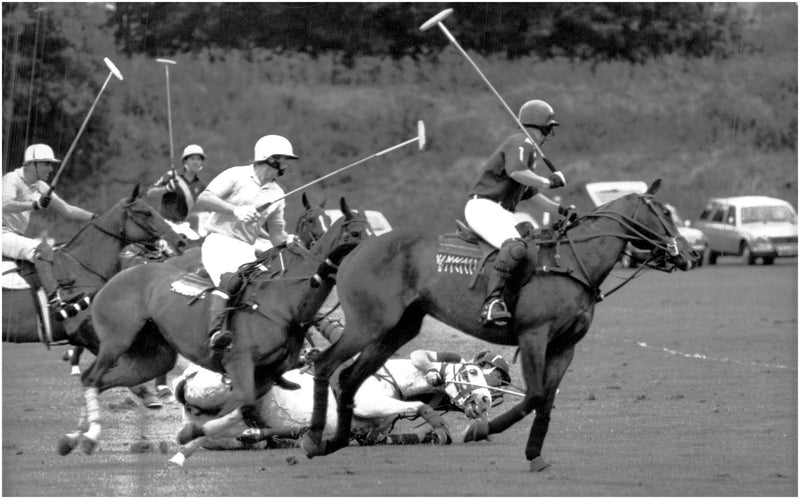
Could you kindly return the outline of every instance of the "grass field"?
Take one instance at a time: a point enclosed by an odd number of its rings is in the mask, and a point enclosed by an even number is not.
[[[491,442],[443,447],[350,447],[330,456],[308,460],[300,450],[199,452],[180,470],[165,467],[175,447],[174,436],[180,425],[179,409],[173,405],[153,413],[132,402],[128,393],[118,388],[100,397],[105,423],[99,452],[91,456],[74,453],[62,458],[55,453],[56,439],[76,426],[82,399],[76,379],[67,377],[68,366],[59,360],[61,349],[47,350],[41,345],[3,345],[3,495],[248,496],[384,496],[388,495],[573,496],[797,496],[797,260],[780,260],[773,266],[745,266],[736,258],[721,258],[719,265],[671,275],[648,272],[598,305],[591,332],[577,347],[575,359],[561,386],[543,455],[553,466],[542,474],[529,474],[522,450],[532,419],[531,415]],[[403,355],[418,347],[453,350],[468,355],[488,345],[430,320],[417,338],[400,350]],[[132,453],[133,444],[169,442],[168,452]],[[631,270],[616,269],[603,287],[608,289]],[[452,427],[464,429],[464,421],[448,413]],[[512,360],[514,348],[491,347]],[[519,365],[512,364],[512,374],[519,383]],[[508,408],[509,400],[495,410]]]

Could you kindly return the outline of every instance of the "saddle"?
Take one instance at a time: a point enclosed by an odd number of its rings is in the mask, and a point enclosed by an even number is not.
[[[456,232],[439,235],[439,245],[436,255],[437,271],[441,273],[472,275],[469,286],[470,289],[474,288],[479,276],[487,273],[487,267],[496,257],[499,251],[463,222],[456,219]],[[524,240],[535,249],[532,259],[521,274],[513,277],[512,285],[507,287],[505,299],[508,306],[512,309],[516,301],[518,287],[513,284],[525,282],[536,273],[548,273],[555,272],[572,273],[567,269],[560,269],[559,262],[557,232],[549,227],[536,232],[528,223],[517,227]]]
[[[290,247],[284,244],[269,249],[253,262],[242,265],[237,271],[241,276],[242,285],[231,296],[232,303],[237,303],[237,299],[242,295],[249,282],[257,275],[267,272],[271,272],[273,277],[281,274],[286,271],[282,256],[282,252]],[[170,284],[170,290],[182,295],[191,297],[193,302],[204,298],[205,294],[209,293],[216,287],[202,263],[197,271],[184,274],[178,279]]]

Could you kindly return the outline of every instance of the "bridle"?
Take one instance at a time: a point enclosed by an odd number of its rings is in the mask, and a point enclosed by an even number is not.
[[[637,276],[645,267],[665,272],[672,272],[676,267],[669,257],[679,256],[679,250],[677,240],[678,234],[671,228],[664,214],[655,206],[653,194],[643,194],[640,199],[644,202],[636,208],[632,217],[615,210],[605,209],[592,211],[584,214],[579,217],[578,221],[591,218],[609,218],[622,226],[630,233],[610,233],[592,234],[576,239],[570,235],[569,230],[576,226],[575,222],[559,229],[566,237],[585,279],[581,279],[570,273],[571,277],[581,282],[596,293],[599,301],[608,296]],[[612,236],[629,241],[644,241],[653,247],[650,257],[643,267],[626,279],[620,284],[607,293],[600,293],[597,285],[589,282],[589,274],[575,247],[575,243],[608,236]],[[658,220],[666,235],[657,232],[637,220],[637,216],[642,206],[646,207]],[[659,254],[655,264],[649,263]]]
[[[297,234],[301,241],[309,241],[305,245],[308,249],[315,244],[329,228],[330,224],[326,225],[325,220],[326,215],[322,209],[314,209],[306,212],[298,221],[296,229]],[[315,229],[318,222],[321,228],[321,232]]]
[[[451,385],[456,389],[456,393],[455,397],[449,394],[455,405],[462,409],[476,398],[474,383],[469,380],[469,376],[482,372],[480,368],[477,364],[467,363],[460,364],[452,363],[442,363],[440,370],[440,375],[447,385]],[[448,375],[452,375],[452,380],[448,379]],[[478,371],[473,373],[473,370]]]

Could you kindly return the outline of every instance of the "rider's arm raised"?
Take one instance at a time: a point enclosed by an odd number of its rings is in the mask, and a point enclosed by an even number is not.
[[[93,213],[82,208],[70,204],[63,200],[54,191],[51,194],[52,199],[50,205],[58,213],[67,218],[80,221],[89,221],[94,217]]]

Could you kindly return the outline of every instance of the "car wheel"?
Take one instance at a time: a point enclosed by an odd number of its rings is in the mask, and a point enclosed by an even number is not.
[[[775,258],[773,257],[763,257],[763,264],[766,265],[770,265],[774,264]]]
[[[740,248],[740,252],[745,262],[749,265],[755,265],[756,261],[756,257],[753,256],[751,250],[749,246],[746,242],[742,242]]]
[[[708,255],[708,260],[707,260],[709,265],[716,265],[719,254],[713,250],[709,250]]]

